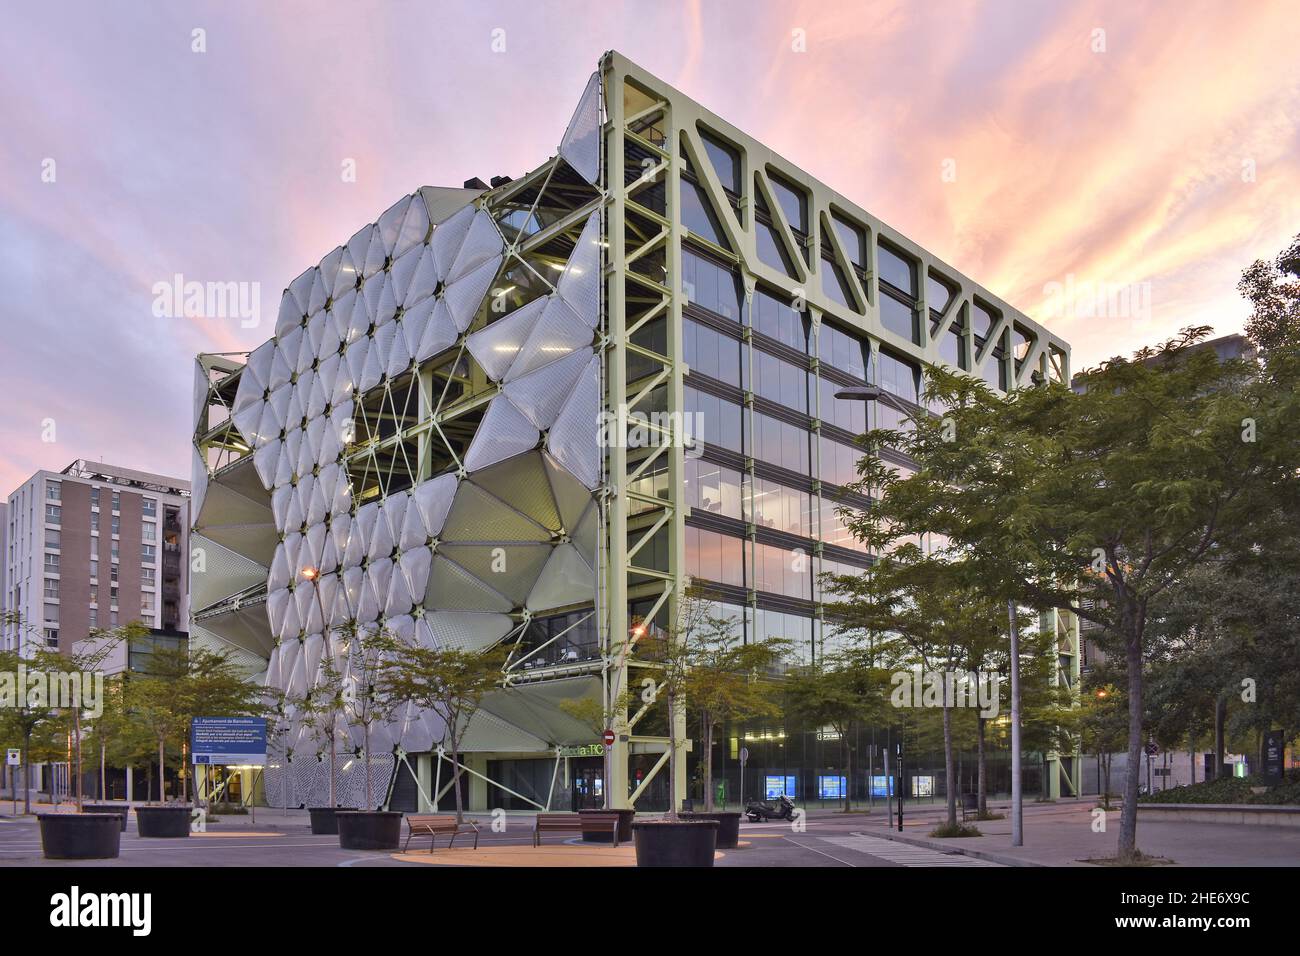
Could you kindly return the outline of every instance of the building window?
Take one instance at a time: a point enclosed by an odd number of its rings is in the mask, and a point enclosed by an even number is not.
[[[151,564],[156,562],[156,545],[144,544],[141,549],[141,560],[145,563]]]
[[[729,193],[729,197],[738,200],[741,189],[741,170],[739,154],[734,148],[708,133],[701,132],[701,137],[706,153],[723,188]]]
[[[93,580],[98,578],[98,560],[92,559],[90,563],[90,576]]]
[[[110,581],[114,584],[118,583],[119,575],[119,565],[115,563],[111,565],[110,572]]]
[[[89,587],[89,599],[92,604],[97,604],[98,600],[98,583],[92,583]]]
[[[44,571],[49,572],[58,573],[60,569],[60,554],[56,553],[46,553],[44,556]]]
[[[114,607],[118,606],[119,592],[119,588],[114,584],[110,589],[110,605]]]
[[[58,624],[60,619],[59,614],[59,606],[55,604],[44,604],[44,620],[49,623]]]
[[[690,304],[736,322],[741,321],[740,296],[740,280],[734,271],[683,247],[682,252],[682,286]]]
[[[741,381],[741,341],[687,318],[683,323],[683,355],[693,374],[706,375],[719,381],[734,385]]]
[[[93,507],[98,507],[100,499],[100,488],[97,486],[92,486],[90,492],[90,502]]]
[[[55,481],[46,481],[46,496],[48,500],[55,501],[61,500],[61,482]]]
[[[142,522],[142,541],[150,542],[156,540],[156,524],[152,522]]]
[[[880,306],[881,324],[888,330],[911,342],[919,344],[920,332],[917,310],[917,277],[915,264],[900,252],[883,243],[877,243],[878,265],[881,287]]]
[[[142,498],[142,515],[145,517],[152,517],[156,516],[157,503],[156,499],[146,498]]]
[[[808,353],[808,328],[805,316],[781,299],[761,289],[756,289],[753,299],[750,318],[754,330],[799,351]]]
[[[680,218],[683,225],[689,233],[702,238],[724,249],[730,250],[730,244],[723,233],[720,222],[706,191],[699,183],[695,170],[686,157],[683,147],[682,156],[682,170],[679,177],[680,195]]]
[[[752,355],[754,378],[752,390],[758,395],[789,409],[806,414],[808,410],[808,371],[754,348]]]
[[[154,593],[147,591],[141,591],[141,609],[142,613],[147,613],[152,614],[154,608],[153,604],[154,598]]]
[[[919,401],[918,389],[919,371],[916,366],[897,358],[882,350],[879,356],[879,386],[889,392],[914,404]]]
[[[120,516],[115,513],[111,517],[111,533],[116,536],[120,534]]]
[[[59,580],[51,578],[44,578],[44,597],[48,599],[59,599]]]
[[[742,520],[746,509],[742,500],[743,488],[741,472],[696,458],[687,458],[684,462],[686,500],[692,510]]]
[[[90,628],[94,628],[98,627],[98,612],[96,608],[90,608],[89,613],[88,624]]]
[[[146,567],[141,569],[141,580],[142,586],[150,587],[154,587],[156,579],[155,577],[156,573],[155,569],[151,567]]]
[[[51,529],[45,531],[45,548],[57,549],[61,547],[61,531]]]
[[[46,645],[52,647],[58,647],[58,641],[59,633],[57,628],[45,628],[44,631]]]
[[[787,222],[798,239],[802,240],[806,238],[808,231],[807,202],[805,194],[792,184],[774,174],[768,174],[773,194],[784,215]]]
[[[110,610],[110,627],[118,627],[118,614],[117,610]]]
[[[99,531],[99,511],[92,511],[90,514],[90,519],[91,531],[97,534]]]
[[[61,507],[53,504],[46,504],[45,509],[45,523],[58,525],[61,524]]]
[[[112,503],[111,507],[112,511],[117,512],[120,510],[120,493],[115,490],[112,494]]]
[[[863,341],[855,336],[823,322],[819,334],[819,351],[820,361],[865,382],[867,377],[867,350]]]

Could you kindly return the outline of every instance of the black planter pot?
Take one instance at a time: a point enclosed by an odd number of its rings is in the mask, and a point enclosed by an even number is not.
[[[719,825],[716,820],[680,820],[674,821],[635,821],[632,825],[638,867],[713,867],[714,853]]]
[[[121,828],[118,815],[114,813],[82,813],[78,814],[38,814],[43,852],[46,859],[109,859],[119,857]]]
[[[110,813],[119,815],[121,819],[120,832],[126,832],[130,809],[130,804],[83,804],[83,813]]]
[[[734,848],[738,845],[740,819],[742,815],[739,811],[734,812],[716,811],[712,812],[697,811],[679,813],[680,818],[688,820],[713,820],[718,822],[716,849],[727,849]]]
[[[340,811],[335,814],[337,825],[340,847],[349,850],[395,850],[399,847],[403,814],[396,811]]]
[[[307,809],[310,816],[311,834],[316,835],[337,835],[339,831],[335,815],[340,812],[352,812],[352,808],[311,807]]]
[[[138,835],[143,838],[187,838],[190,834],[190,823],[192,808],[188,805],[167,805],[165,806],[140,806],[136,808],[137,825]]]
[[[588,814],[616,814],[619,818],[617,838],[620,844],[629,842],[633,840],[632,824],[636,811],[632,809],[612,809],[608,810],[596,809],[583,809],[578,811],[579,815]],[[584,832],[582,838],[584,842],[607,843],[612,842],[610,833],[602,831],[597,832]]]

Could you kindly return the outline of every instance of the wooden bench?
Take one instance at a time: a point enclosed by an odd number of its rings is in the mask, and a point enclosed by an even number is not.
[[[408,836],[403,847],[404,852],[414,835],[427,835],[431,836],[430,853],[434,850],[437,834],[450,834],[449,849],[454,843],[455,836],[467,828],[474,833],[474,849],[477,849],[479,830],[478,825],[470,821],[458,825],[454,816],[436,815],[408,815],[404,817],[408,827]]]
[[[619,846],[619,815],[612,813],[607,814],[591,813],[539,813],[536,817],[533,834],[534,847],[539,846],[542,832],[575,832],[579,833],[598,832],[609,832],[614,847]]]

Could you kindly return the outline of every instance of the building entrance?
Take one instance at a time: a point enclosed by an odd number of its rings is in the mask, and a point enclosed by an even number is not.
[[[604,805],[605,799],[603,773],[603,761],[598,758],[584,758],[571,761],[570,769],[572,783],[573,805],[573,811],[584,809],[601,809]]]

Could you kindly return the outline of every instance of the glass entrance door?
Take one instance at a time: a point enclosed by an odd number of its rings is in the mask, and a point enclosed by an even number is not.
[[[572,766],[573,782],[573,810],[603,808],[605,800],[602,763],[598,759],[593,761],[581,760],[574,761]]]

